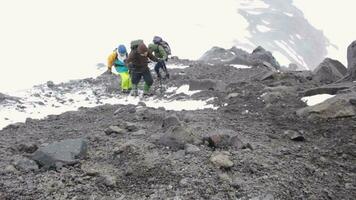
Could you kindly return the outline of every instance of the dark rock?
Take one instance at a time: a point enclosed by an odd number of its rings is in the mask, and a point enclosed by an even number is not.
[[[340,91],[347,90],[355,86],[356,84],[354,83],[341,83],[337,84],[332,84],[320,87],[309,89],[304,91],[304,96],[311,96],[319,94],[327,94],[334,95],[340,92]]]
[[[181,126],[176,126],[171,128],[159,139],[159,143],[165,146],[167,146],[173,149],[184,149],[185,145],[189,143],[195,143],[193,142],[197,139],[196,138],[191,131]]]
[[[235,149],[240,149],[244,147],[244,145],[242,141],[240,140],[238,136],[232,136],[228,134],[214,134],[204,138],[203,140],[208,142],[208,145],[213,148],[222,148],[222,149],[226,148],[231,147]]]
[[[230,169],[234,164],[230,159],[230,153],[228,152],[214,152],[210,158],[210,161],[217,167],[225,169]]]
[[[106,135],[117,134],[124,134],[125,132],[125,130],[120,128],[121,127],[115,126],[111,126],[104,131],[106,134]]]
[[[175,126],[179,126],[181,123],[177,116],[175,115],[170,115],[172,116],[166,117],[163,121],[162,128],[166,128],[165,129]]]
[[[17,149],[21,152],[31,153],[35,152],[38,148],[38,146],[36,144],[32,143],[26,143],[18,145]]]
[[[329,119],[330,118],[338,118],[355,116],[356,115],[355,106],[349,102],[356,98],[356,93],[346,93],[348,94],[344,94],[338,95],[316,105],[307,107],[297,110],[297,115],[301,117],[306,117],[310,119],[319,118]]]
[[[124,125],[126,130],[130,132],[135,132],[139,130],[139,128],[135,125],[137,124],[126,122]]]
[[[288,130],[283,133],[288,136],[291,140],[296,141],[305,141],[305,140],[304,136],[298,131]]]
[[[69,139],[50,144],[44,147],[40,147],[32,156],[32,159],[36,161],[40,166],[46,169],[55,168],[60,165],[71,165],[77,163],[79,158],[84,158],[87,153],[87,142],[83,139]]]
[[[190,80],[189,85],[189,90],[207,90],[220,91],[224,91],[226,87],[226,86],[223,82],[219,80],[202,79],[200,80]]]
[[[52,88],[56,85],[52,82],[54,81],[47,81],[47,84],[46,82],[47,87]]]
[[[34,161],[27,158],[21,157],[23,158],[19,158],[14,162],[14,166],[20,171],[27,172],[33,171],[37,171],[39,169],[38,165]]]
[[[186,144],[185,149],[186,154],[194,154],[200,151],[199,147],[196,146],[192,144]]]
[[[213,48],[209,50],[205,53],[204,54],[199,60],[211,63],[221,63],[225,61],[233,59],[235,56],[236,55],[232,52],[223,48],[217,47],[213,47]]]
[[[253,66],[263,65],[264,62],[266,62],[272,65],[272,67],[276,69],[280,69],[280,65],[279,64],[273,56],[271,52],[265,50],[263,47],[260,46],[255,49],[254,49],[249,58],[249,60]]]
[[[319,65],[313,72],[314,76],[314,80],[327,84],[332,83],[342,78],[347,74],[347,70],[345,66],[341,63],[339,61],[328,58],[325,58],[323,62],[319,64]]]

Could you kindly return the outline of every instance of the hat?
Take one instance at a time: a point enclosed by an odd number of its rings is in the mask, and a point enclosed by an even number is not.
[[[121,54],[122,54],[122,55],[127,53],[126,47],[123,45],[119,45],[117,49],[118,49],[118,53]]]
[[[148,50],[147,46],[143,43],[139,44],[139,45],[137,49],[138,53],[142,54],[148,51]]]

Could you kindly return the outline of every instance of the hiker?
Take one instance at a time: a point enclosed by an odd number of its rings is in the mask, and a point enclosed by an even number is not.
[[[121,80],[121,91],[124,93],[129,93],[132,87],[131,83],[131,79],[129,73],[128,67],[125,64],[125,60],[127,59],[128,55],[126,48],[124,45],[121,44],[109,55],[108,60],[108,71],[112,72],[112,67],[113,65],[120,76]]]
[[[131,51],[126,62],[130,69],[131,77],[132,82],[134,91],[133,95],[137,96],[138,95],[137,86],[141,79],[142,76],[145,82],[144,89],[144,95],[150,95],[149,91],[151,86],[153,82],[152,76],[149,68],[148,67],[148,59],[157,62],[159,61],[148,49],[146,45],[144,44],[142,40],[138,40],[131,42]]]
[[[162,68],[165,73],[165,77],[163,78],[169,78],[169,74],[165,63],[168,59],[168,55],[170,54],[170,48],[167,42],[163,41],[161,37],[157,36],[154,36],[153,40],[153,44],[150,44],[149,46],[149,50],[154,53],[154,54],[159,60],[159,62],[157,62],[154,68],[155,71],[157,75],[158,79],[160,79],[162,78],[160,72],[158,71]]]

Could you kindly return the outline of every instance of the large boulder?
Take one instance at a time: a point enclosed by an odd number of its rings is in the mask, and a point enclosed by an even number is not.
[[[249,58],[251,65],[256,66],[262,65],[262,66],[266,65],[263,63],[266,62],[270,64],[276,69],[280,69],[280,65],[279,64],[273,56],[271,52],[265,50],[263,47],[259,46],[252,52]]]
[[[348,70],[351,74],[351,72],[355,73],[356,69],[356,41],[354,41],[348,46],[347,53],[348,66]]]
[[[229,50],[219,47],[213,47],[213,48],[209,50],[205,53],[203,55],[199,60],[202,61],[215,64],[217,63],[221,63],[225,61],[230,60],[235,57],[235,53]]]
[[[159,142],[162,145],[169,147],[173,149],[184,149],[184,148],[187,144],[191,144],[196,142],[198,140],[196,136],[192,133],[192,131],[182,126],[175,126],[171,128],[164,134],[164,135],[160,137]]]
[[[356,111],[355,107],[356,103],[356,93],[348,93],[346,94],[338,95],[327,100],[319,104],[317,104],[313,106],[307,107],[300,109],[296,112],[298,116],[302,117],[306,117],[310,119],[321,118],[325,119],[334,118],[338,118],[355,116],[356,115]]]
[[[314,76],[314,80],[315,80],[322,83],[329,84],[334,82],[342,78],[347,74],[347,70],[345,66],[341,63],[339,61],[328,58],[325,58],[323,62],[319,64],[319,65],[313,72]]]
[[[40,147],[32,156],[31,158],[37,162],[40,166],[46,169],[55,168],[60,167],[66,165],[71,165],[77,163],[79,158],[84,158],[87,153],[87,144],[86,140],[82,139],[69,139],[58,142],[55,142],[44,147]]]

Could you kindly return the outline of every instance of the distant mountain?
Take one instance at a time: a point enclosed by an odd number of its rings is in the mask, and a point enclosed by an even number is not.
[[[237,38],[236,41],[236,46],[241,47],[248,50],[252,50],[258,46],[262,46],[273,53],[273,56],[282,64],[287,65],[290,63],[295,63],[301,68],[315,69],[320,62],[327,56],[327,47],[332,45],[320,29],[319,30],[312,26],[304,16],[303,12],[293,5],[293,0],[238,0],[238,8],[237,12],[244,17],[249,24],[247,29],[250,35]]]

